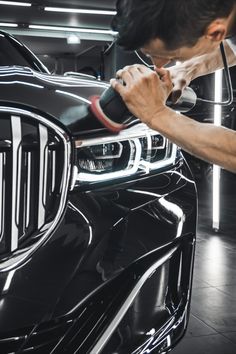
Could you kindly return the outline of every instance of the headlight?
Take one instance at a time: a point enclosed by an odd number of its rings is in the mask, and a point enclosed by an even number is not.
[[[76,141],[76,147],[77,167],[78,171],[77,178],[77,184],[83,184],[87,182],[99,183],[110,180],[125,178],[134,175],[146,174],[153,170],[157,170],[174,164],[176,159],[177,147],[155,131],[151,130],[145,124],[141,124],[123,131],[119,135],[93,139],[81,140]]]

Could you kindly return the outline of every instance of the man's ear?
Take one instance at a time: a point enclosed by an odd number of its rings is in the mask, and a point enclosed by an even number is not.
[[[207,38],[213,42],[219,42],[223,41],[226,36],[227,30],[227,19],[218,19],[214,21],[206,28],[205,34],[206,38]]]

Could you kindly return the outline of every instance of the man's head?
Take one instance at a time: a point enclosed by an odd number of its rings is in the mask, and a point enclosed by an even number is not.
[[[153,53],[164,58],[184,60],[196,55],[200,55],[210,51],[224,39],[229,28],[230,17],[236,4],[236,0],[117,0],[117,14],[113,20],[113,28],[119,32],[118,44],[129,50],[133,50],[143,48],[145,53],[150,54],[153,58]]]

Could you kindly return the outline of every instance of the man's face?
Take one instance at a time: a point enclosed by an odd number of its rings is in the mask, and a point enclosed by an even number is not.
[[[158,39],[151,40],[148,44],[141,49],[142,52],[150,58],[155,66],[160,68],[165,66],[173,61],[178,61],[182,62],[192,58],[198,56],[209,53],[216,49],[219,44],[208,40],[204,37],[201,37],[194,46],[190,48],[188,47],[182,47],[175,50],[170,50],[166,49],[164,42],[162,40]]]

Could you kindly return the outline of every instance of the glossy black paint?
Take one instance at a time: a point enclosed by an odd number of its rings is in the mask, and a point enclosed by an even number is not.
[[[145,333],[155,327],[156,331],[172,318],[176,321],[183,313],[187,318],[191,289],[192,256],[194,245],[193,227],[196,221],[195,191],[194,184],[185,180],[186,168],[180,166],[175,171],[183,173],[182,178],[170,171],[162,175],[153,176],[149,184],[147,179],[136,181],[127,191],[124,185],[117,190],[114,185],[111,192],[96,191],[89,193],[77,192],[70,196],[66,214],[59,228],[47,244],[38,251],[27,264],[15,272],[8,291],[1,298],[1,337],[18,335],[24,327],[51,320],[65,324],[68,319],[73,319],[88,306],[86,317],[89,321],[91,315],[96,315],[95,321],[102,321],[105,313],[107,317],[104,325],[110,321],[131,288],[144,271],[163,255],[160,248],[164,246],[170,248],[179,245],[179,249],[185,249],[184,271],[180,293],[165,293],[166,285],[176,281],[179,268],[178,251],[169,265],[164,266],[149,279],[143,290],[135,299],[127,314],[102,353],[111,353],[110,348],[119,353],[132,352],[142,343],[155,335],[147,337]],[[159,203],[162,197],[183,211],[186,219],[181,237],[176,239],[176,232],[178,228],[178,222],[175,215]],[[108,278],[103,280],[101,275],[95,268],[100,259],[106,259],[107,266],[111,265],[112,272],[108,270]],[[128,334],[124,338],[123,348],[117,341],[117,330],[127,327]],[[186,319],[180,322],[178,334],[173,335],[173,344],[183,335],[186,325]],[[88,353],[99,332],[90,337],[81,353]],[[160,188],[163,178],[169,181],[170,188]],[[0,279],[2,288],[9,273],[2,273]],[[76,334],[76,346],[82,341],[83,333]],[[110,278],[117,269],[123,272],[111,281]],[[158,191],[158,197],[147,196],[146,191],[154,193]],[[132,190],[140,191],[139,195],[130,197]],[[114,226],[121,217],[119,230]],[[67,348],[68,342],[65,337],[63,347]],[[114,302],[114,296],[118,294],[119,298]],[[149,186],[156,183],[157,188]],[[124,223],[129,226],[127,231]],[[149,347],[152,348],[152,340]]]
[[[5,32],[0,31],[0,45],[1,49],[0,62],[0,66],[7,66],[11,65],[24,66],[30,67],[35,70],[44,73],[49,73],[48,69],[41,62],[23,43],[19,42],[16,38]]]
[[[60,122],[70,130],[71,134],[76,135],[85,131],[97,129],[105,130],[101,124],[92,116],[87,118],[87,108],[90,103],[88,99],[92,94],[101,94],[108,85],[95,81],[94,83],[88,80],[81,80],[60,76],[54,76],[47,74],[38,72],[29,68],[17,67],[0,67],[0,84],[1,100],[2,104],[11,105],[17,105],[17,107],[25,109],[27,108],[40,113],[45,113]]]
[[[14,270],[0,273],[0,287],[2,291],[0,299],[0,353],[65,353],[120,354],[163,353],[175,346],[184,334],[187,324],[190,304],[197,210],[195,184],[186,162],[180,154],[174,165],[140,177],[133,176],[124,180],[83,187],[78,184],[68,195],[65,211],[57,228],[43,246],[39,248],[27,262]],[[78,133],[87,137],[92,130],[92,135],[98,137],[108,133],[91,121],[77,121],[78,111],[84,109],[91,94],[99,94],[108,86],[100,82],[65,78],[37,72],[30,68],[14,67],[1,67],[0,72],[0,106],[19,107],[41,113],[69,131],[71,142]],[[0,120],[1,134],[7,140],[7,132]]]

